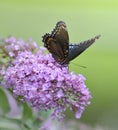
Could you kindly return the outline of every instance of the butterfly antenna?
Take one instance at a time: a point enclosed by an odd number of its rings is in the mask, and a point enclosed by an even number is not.
[[[82,68],[88,68],[86,66],[80,65],[75,63],[71,63]]]
[[[77,65],[83,68],[87,68],[88,67],[81,65]]]

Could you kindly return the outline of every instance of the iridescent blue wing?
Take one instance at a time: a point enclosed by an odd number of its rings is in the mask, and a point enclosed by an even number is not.
[[[78,56],[83,52],[91,45],[98,39],[100,38],[100,35],[96,36],[95,37],[85,41],[81,42],[78,44],[70,44],[69,47],[69,52],[68,61],[70,61],[74,59]]]

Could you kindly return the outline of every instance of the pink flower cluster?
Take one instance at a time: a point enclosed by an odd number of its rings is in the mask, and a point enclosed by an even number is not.
[[[84,82],[85,78],[81,74],[77,75],[72,72],[69,72],[68,67],[63,66],[59,64],[52,58],[51,54],[44,54],[44,48],[40,48],[40,49],[38,53],[34,54],[30,51],[26,50],[19,52],[13,63],[13,65],[8,67],[5,73],[4,78],[5,86],[8,88],[12,88],[15,96],[20,97],[22,101],[28,102],[30,105],[39,109],[39,111],[46,111],[50,109],[52,109],[53,110],[52,115],[53,118],[57,118],[60,120],[64,117],[64,113],[68,107],[69,108],[74,112],[75,112],[75,116],[76,118],[80,118],[85,108],[90,102],[91,95],[89,91]]]
[[[32,41],[32,39],[30,39],[26,42],[25,42],[21,39],[17,40],[15,37],[11,36],[11,37],[5,39],[5,49],[8,53],[10,57],[16,57],[18,53],[19,52],[28,50],[26,51],[33,51],[38,47],[36,43],[37,42]]]

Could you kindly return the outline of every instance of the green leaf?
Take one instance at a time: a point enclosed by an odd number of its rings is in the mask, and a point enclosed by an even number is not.
[[[22,105],[23,107],[22,118],[23,120],[27,120],[31,119],[32,120],[34,118],[32,109],[27,103],[23,103]]]
[[[50,110],[46,111],[38,112],[38,115],[42,117],[44,121],[46,119],[47,119],[52,112],[52,110]]]
[[[10,106],[5,92],[3,89],[3,88],[0,87],[0,108],[2,111],[2,112],[6,113],[10,110]]]
[[[21,123],[17,120],[15,120],[17,121],[8,119],[2,118],[0,118],[0,130],[21,130]]]
[[[33,120],[29,120],[31,119],[27,120],[24,122],[24,127],[29,130],[32,130],[34,126],[33,124]]]
[[[33,123],[33,125],[35,129],[35,130],[37,129],[40,130],[37,128],[40,128],[43,122],[44,121],[39,120],[41,119],[36,118]]]
[[[22,104],[23,108],[22,115],[22,124],[24,124],[24,127],[28,130],[34,130],[32,129],[38,130],[42,122],[36,117],[39,115],[35,115],[33,111],[32,107],[30,107],[27,103],[23,103],[25,104]]]

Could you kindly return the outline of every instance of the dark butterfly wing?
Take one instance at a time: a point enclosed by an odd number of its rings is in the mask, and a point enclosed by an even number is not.
[[[61,64],[66,64],[68,60],[69,48],[69,39],[67,29],[65,23],[63,21],[59,21],[56,25],[56,26],[52,32],[51,34],[45,34],[43,37],[44,46],[47,48],[52,55],[55,60]]]
[[[81,42],[78,44],[70,44],[69,47],[69,52],[68,61],[70,61],[77,57],[78,56],[83,52],[91,45],[98,39],[99,39],[100,35],[96,36],[95,37],[85,41]]]
[[[45,34],[43,37],[44,46],[47,48],[52,55],[55,60],[59,63],[62,64],[67,64],[72,60],[78,56],[84,51],[91,45],[95,42],[96,39],[99,39],[100,35],[97,36],[88,40],[84,41],[79,44],[70,44],[69,46],[69,38],[66,25],[63,21],[58,21],[60,22],[57,22],[56,26],[53,30],[51,34]]]
[[[61,59],[63,56],[63,52],[59,44],[57,44],[54,38],[49,34],[45,34],[43,37],[44,42],[45,44],[44,45],[49,51],[52,55],[55,60],[60,63],[62,62]]]
[[[59,23],[58,21],[54,30],[53,29],[51,36],[55,37],[54,38],[62,48],[63,49],[64,49],[68,50],[69,48],[69,38],[67,29],[66,25],[63,21],[59,21]]]

